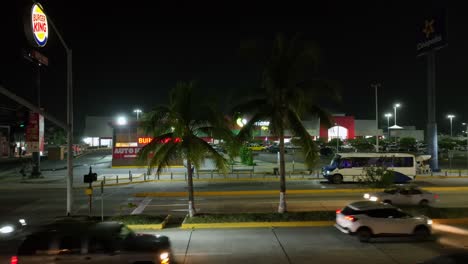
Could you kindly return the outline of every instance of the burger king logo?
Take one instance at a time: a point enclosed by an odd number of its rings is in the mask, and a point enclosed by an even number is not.
[[[48,38],[48,25],[47,18],[45,14],[41,5],[37,3],[35,3],[32,7],[31,18],[32,26],[32,30],[35,42],[36,42],[39,47],[43,47],[46,45]]]

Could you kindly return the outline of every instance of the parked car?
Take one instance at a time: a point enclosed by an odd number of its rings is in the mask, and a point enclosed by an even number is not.
[[[27,236],[18,249],[17,255],[11,257],[11,262],[24,264],[35,263],[173,263],[173,257],[169,238],[165,236],[158,236],[146,234],[136,234],[125,225],[118,222],[98,222],[87,219],[67,218],[42,227],[33,233]]]
[[[253,151],[262,151],[266,149],[266,147],[262,145],[253,143],[251,144],[249,144],[247,148]]]
[[[364,194],[364,198],[371,201],[375,201],[398,205],[417,205],[426,206],[435,203],[439,198],[438,194],[435,194],[428,191],[423,190],[417,186],[413,185],[397,184],[385,189],[383,192],[369,193]]]
[[[347,234],[356,235],[361,242],[368,242],[371,238],[380,236],[413,235],[420,239],[427,239],[431,234],[431,230],[432,220],[425,216],[420,216],[416,217],[404,212],[390,204],[381,203],[369,201],[359,201],[351,203],[342,209],[336,211],[336,222],[335,227],[342,232]]]

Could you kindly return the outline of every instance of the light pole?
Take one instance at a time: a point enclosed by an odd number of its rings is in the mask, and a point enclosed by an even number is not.
[[[135,113],[136,113],[136,119],[139,120],[139,114],[143,112],[142,111],[141,109],[136,109],[132,111]]]
[[[448,117],[446,118],[449,118],[450,122],[450,136],[453,137],[452,128],[452,121],[455,116],[455,115],[450,114],[446,116]]]
[[[387,119],[387,130],[388,138],[390,138],[390,131],[389,120],[391,116],[392,118],[392,114],[391,113],[387,113],[384,115]]]
[[[401,105],[398,103],[396,103],[393,108],[394,108],[394,125],[396,128],[397,124],[397,120],[396,116],[397,117],[396,113],[397,107],[398,109]]]
[[[73,187],[73,133],[74,129],[73,124],[73,86],[72,63],[72,50],[66,43],[50,16],[42,9],[42,11],[46,16],[48,22],[56,34],[66,53],[67,71],[67,137],[67,182],[66,180],[67,192],[66,211],[67,217],[71,215],[73,200],[73,195],[72,191]],[[36,3],[36,1],[34,0],[31,2]]]
[[[468,123],[462,123],[462,125],[466,125],[466,131],[465,131],[467,135],[467,139],[466,152],[466,164],[468,169]]]

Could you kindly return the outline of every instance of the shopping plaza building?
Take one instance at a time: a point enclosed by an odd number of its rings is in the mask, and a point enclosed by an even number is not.
[[[152,141],[152,137],[146,134],[139,126],[139,122],[134,119],[120,119],[105,117],[87,116],[83,141],[90,146],[95,147],[101,146],[111,147],[113,155],[112,167],[117,167],[134,166],[138,164],[136,158],[140,149],[147,144]],[[343,114],[336,114],[332,116],[332,126],[328,127],[318,118],[308,118],[303,121],[304,126],[313,139],[325,138],[327,140],[338,138],[342,140],[352,139],[362,137],[371,137],[377,135],[381,137],[387,136],[387,132],[377,128],[377,124],[375,120],[363,120],[355,119],[354,116],[347,116]],[[258,122],[253,135],[255,139],[270,142],[278,139],[271,135],[268,129],[268,122]],[[423,130],[414,130],[414,127],[405,127],[397,131],[390,131],[392,137],[395,136],[399,137],[408,136],[414,137],[418,140],[423,140]],[[231,129],[235,134],[241,129],[242,123],[242,119],[238,122],[233,122]],[[208,135],[202,138],[209,142],[216,142],[216,139],[210,138]],[[285,138],[292,138],[291,131],[285,131]]]

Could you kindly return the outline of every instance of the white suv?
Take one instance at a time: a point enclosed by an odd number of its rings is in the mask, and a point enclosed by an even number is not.
[[[359,201],[350,204],[341,210],[336,210],[336,222],[335,227],[345,233],[352,234],[356,234],[361,242],[368,242],[372,237],[381,236],[406,235],[414,235],[419,239],[425,239],[429,237],[431,233],[432,220],[424,216],[414,217],[389,204],[380,203],[369,201]]]

